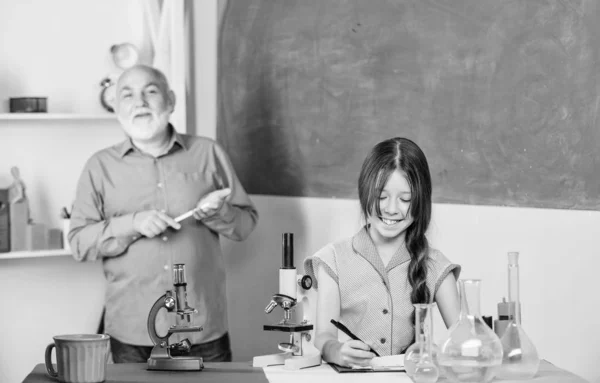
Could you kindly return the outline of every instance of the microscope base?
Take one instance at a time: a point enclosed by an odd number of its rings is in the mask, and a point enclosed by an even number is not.
[[[182,357],[160,358],[156,358],[150,357],[148,360],[148,370],[182,371],[199,371],[203,369],[203,359],[199,357]]]
[[[263,367],[279,365],[284,365],[284,369],[289,370],[296,370],[310,367],[319,366],[321,363],[321,354],[317,352],[311,355],[296,356],[289,352],[253,357],[253,367]]]

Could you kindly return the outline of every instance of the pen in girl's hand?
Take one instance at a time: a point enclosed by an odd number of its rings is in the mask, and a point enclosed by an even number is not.
[[[344,325],[340,322],[339,322],[332,319],[330,321],[334,326],[354,340],[358,340],[366,344],[366,343],[359,338],[355,335]],[[380,356],[373,348],[369,346],[370,347],[370,351],[376,355],[377,357],[381,357]]]

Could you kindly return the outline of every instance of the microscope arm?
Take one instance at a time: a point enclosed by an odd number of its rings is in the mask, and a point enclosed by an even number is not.
[[[166,347],[168,344],[168,339],[173,333],[194,332],[201,331],[204,329],[200,326],[171,326],[165,336],[159,336],[156,330],[155,321],[159,311],[164,308],[171,312],[176,310],[176,299],[173,293],[169,290],[154,303],[149,313],[147,325],[150,338],[152,339],[153,343],[162,347]]]
[[[175,299],[172,295],[171,291],[167,291],[167,293],[157,299],[157,300],[152,307],[148,316],[147,328],[148,328],[149,335],[155,345],[160,345],[164,347],[168,344],[168,339],[171,334],[169,332],[163,337],[159,336],[156,331],[155,321],[159,311],[163,308],[167,309],[168,311],[172,311],[175,306]]]

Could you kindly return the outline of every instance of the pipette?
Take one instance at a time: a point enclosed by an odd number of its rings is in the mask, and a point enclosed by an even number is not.
[[[174,221],[179,223],[180,222],[192,216],[197,210],[197,208],[195,208],[191,210],[175,218],[174,217]]]

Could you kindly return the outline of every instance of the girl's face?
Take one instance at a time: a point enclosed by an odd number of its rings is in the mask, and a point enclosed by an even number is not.
[[[404,238],[405,230],[414,222],[413,218],[410,214],[411,197],[411,189],[405,174],[399,170],[395,170],[388,179],[379,198],[379,204],[381,215],[377,215],[376,209],[373,210],[368,218],[370,225],[370,233],[375,243],[389,242],[398,238]]]

